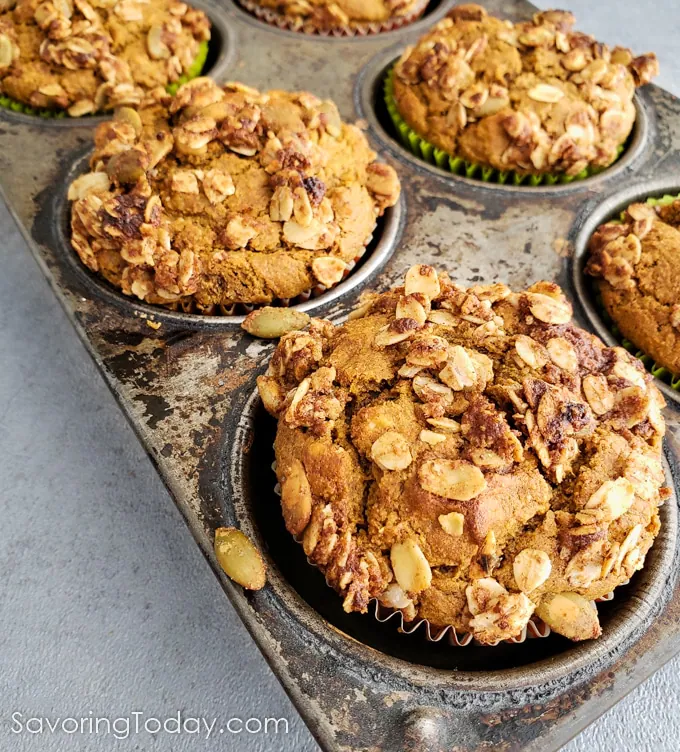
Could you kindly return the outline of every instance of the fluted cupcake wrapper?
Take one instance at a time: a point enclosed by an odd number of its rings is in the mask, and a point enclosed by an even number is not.
[[[594,280],[590,280],[590,284],[595,302],[599,313],[605,324],[620,345],[642,363],[647,371],[671,387],[674,391],[680,392],[680,374],[676,374],[664,366],[657,363],[653,357],[642,350],[633,342],[624,336],[606,309],[600,293]],[[680,198],[680,195],[673,195],[667,194],[657,198],[649,198],[644,202],[652,206],[662,206],[667,205]]]
[[[429,0],[421,0],[413,11],[407,15],[381,22],[368,23],[351,26],[342,26],[326,31],[320,30],[310,23],[296,21],[283,14],[271,9],[263,7],[252,0],[238,0],[239,4],[246,10],[261,21],[280,29],[301,33],[326,37],[365,37],[399,29],[414,22],[420,18],[429,4]]]
[[[59,119],[70,118],[67,111],[44,108],[35,108],[0,93],[0,107],[15,112],[46,119]],[[206,62],[209,51],[209,41],[201,41],[199,45],[198,53],[188,71],[175,82],[167,86],[168,93],[174,95],[180,86],[201,75]],[[76,119],[83,119],[89,116],[84,116]],[[103,113],[91,113],[95,115]]]
[[[494,647],[503,642],[509,644],[520,644],[529,639],[545,639],[551,634],[551,628],[537,616],[533,615],[519,634],[510,638],[492,643],[482,643],[476,640],[471,632],[459,631],[454,625],[438,626],[431,624],[429,620],[423,618],[408,621],[401,610],[385,606],[377,599],[372,599],[369,603],[373,613],[373,617],[380,623],[394,622],[399,632],[408,635],[419,633],[429,642],[437,643],[445,640],[451,647],[465,647],[471,644],[486,647]],[[596,603],[612,601],[615,593],[611,592],[595,600]],[[281,484],[277,482],[273,488],[277,496],[281,496]],[[307,557],[308,564],[320,571],[319,567]],[[272,470],[276,473],[276,460],[271,465]]]
[[[457,175],[489,183],[536,187],[570,183],[596,175],[609,168],[590,166],[574,176],[562,174],[523,174],[512,170],[502,171],[454,156],[434,145],[419,135],[408,125],[399,112],[394,97],[394,67],[387,73],[384,83],[384,101],[391,120],[396,130],[399,140],[406,149],[422,160]],[[625,146],[618,146],[617,160],[625,150]]]

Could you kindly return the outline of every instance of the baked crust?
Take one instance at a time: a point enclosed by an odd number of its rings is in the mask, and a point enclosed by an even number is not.
[[[284,335],[258,385],[266,408],[279,420],[274,452],[287,529],[301,540],[306,554],[343,598],[346,611],[366,611],[371,598],[402,611],[407,619],[423,618],[438,626],[451,625],[488,644],[519,634],[535,611],[557,631],[576,640],[599,636],[600,628],[592,600],[607,594],[641,568],[659,528],[658,506],[668,495],[661,463],[664,400],[639,363],[621,348],[609,348],[570,322],[571,307],[556,284],[542,281],[517,294],[501,283],[464,289],[427,265],[410,269],[404,286],[369,298],[341,327],[315,319],[308,330]]]
[[[166,87],[188,73],[198,54],[200,43],[210,39],[210,21],[204,13],[178,0],[13,0],[2,3],[0,18],[0,92],[31,107],[67,111],[73,117],[111,109],[117,106],[139,104],[145,92],[158,87]]]
[[[340,29],[352,29],[374,23],[383,23],[393,19],[399,19],[414,13],[424,4],[422,0],[254,0],[255,4],[279,14],[289,19],[293,25],[305,26],[324,32]]]
[[[502,171],[512,170],[524,174],[559,174],[576,175],[589,166],[606,167],[617,158],[618,150],[630,134],[636,115],[632,100],[635,87],[649,82],[659,69],[654,53],[634,58],[628,49],[617,47],[612,50],[590,36],[571,30],[576,19],[567,11],[539,11],[531,21],[514,24],[488,15],[479,5],[458,6],[399,59],[394,71],[394,98],[400,115],[415,132],[449,154]]]
[[[598,285],[605,309],[624,335],[659,364],[680,375],[680,271],[678,267],[678,255],[680,251],[680,199],[668,205],[654,206],[638,203],[632,204],[624,213],[624,222],[608,222],[599,227],[589,243],[590,256],[585,271],[598,279]]]
[[[97,127],[90,173],[79,178],[70,186],[72,242],[83,263],[123,291],[149,303],[196,305],[200,311],[236,303],[261,304],[297,296],[320,284],[328,288],[339,282],[370,239],[379,216],[399,199],[400,185],[394,169],[377,161],[361,129],[342,122],[334,104],[304,92],[260,91],[233,82],[221,88],[208,78],[199,78],[181,87],[174,99],[159,91],[138,110],[123,109],[113,120]]]

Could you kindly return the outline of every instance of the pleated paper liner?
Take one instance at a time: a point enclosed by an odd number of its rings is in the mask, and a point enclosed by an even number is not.
[[[252,0],[238,0],[239,4],[246,10],[261,21],[279,29],[324,37],[365,37],[399,29],[412,23],[420,18],[426,10],[430,0],[421,0],[410,14],[382,22],[376,22],[346,26],[342,26],[329,30],[321,30],[317,28],[310,22],[296,21],[282,13],[263,7]]]
[[[429,642],[438,643],[445,640],[451,647],[465,647],[471,644],[484,647],[494,647],[502,642],[509,644],[520,644],[529,639],[546,639],[551,633],[551,628],[537,616],[533,616],[519,634],[510,638],[492,643],[479,643],[471,633],[459,631],[452,625],[444,626],[434,626],[426,619],[417,619],[409,622],[404,617],[402,611],[388,607],[380,603],[378,599],[372,599],[369,603],[373,610],[373,616],[380,624],[394,621],[399,632],[410,636],[418,632]],[[595,600],[596,603],[612,601],[615,593],[611,592]],[[276,495],[280,497],[281,493],[280,483],[277,481],[274,488]],[[308,557],[307,561],[310,566],[319,569]],[[276,473],[276,460],[271,465],[272,470]]]
[[[492,167],[485,166],[454,156],[435,146],[411,129],[400,114],[394,99],[394,66],[386,75],[384,83],[384,101],[399,140],[403,146],[418,158],[456,175],[495,184],[537,187],[569,183],[586,179],[602,172],[609,167],[589,167],[574,176],[562,174],[524,174],[513,171],[500,171]],[[617,160],[625,150],[625,146],[618,146]]]
[[[35,108],[5,95],[0,93],[0,107],[15,112],[45,119],[61,119],[70,118],[66,110],[58,110],[46,108]],[[209,53],[209,41],[201,41],[199,45],[198,53],[189,70],[176,81],[166,87],[168,92],[172,95],[176,93],[180,86],[197,77],[202,73]],[[97,112],[90,115],[96,115],[107,114],[103,112]],[[88,117],[87,115],[80,118],[71,118],[77,120],[81,120]]]
[[[206,316],[224,316],[246,315],[257,308],[265,306],[282,307],[292,307],[321,296],[331,288],[320,284],[314,287],[304,291],[294,298],[278,298],[269,303],[257,304],[235,303],[228,305],[219,304],[208,306],[202,306],[191,298],[161,306],[167,309]],[[365,253],[366,247],[363,250],[353,261],[348,263],[342,277],[336,284],[339,284],[349,276]],[[366,246],[371,242],[373,238],[372,234],[366,242]]]
[[[647,371],[676,391],[680,393],[680,374],[675,374],[664,366],[657,363],[654,358],[646,353],[630,340],[624,336],[605,308],[596,280],[587,277],[587,282],[599,313],[605,324],[620,345],[642,363]],[[662,206],[667,205],[680,198],[680,195],[666,195],[656,198],[649,198],[644,202],[652,206]],[[616,223],[620,220],[612,220]]]
[[[170,84],[166,87],[169,94],[174,95],[181,86],[191,80],[200,76],[206,63],[209,52],[209,41],[200,41],[197,55],[189,69],[176,81]]]

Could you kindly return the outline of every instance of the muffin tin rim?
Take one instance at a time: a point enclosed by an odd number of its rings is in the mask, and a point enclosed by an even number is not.
[[[615,336],[605,322],[594,301],[584,269],[588,254],[588,244],[597,227],[608,220],[615,218],[618,213],[637,200],[642,200],[666,194],[680,194],[680,179],[659,178],[637,183],[604,196],[595,205],[591,202],[584,207],[574,223],[575,233],[573,257],[570,261],[571,268],[570,274],[576,297],[588,320],[598,336],[609,346],[621,346],[621,342]],[[655,384],[669,400],[680,407],[680,393],[659,378],[653,376]]]
[[[219,36],[219,48],[214,65],[207,71],[203,71],[200,75],[209,77],[220,81],[225,79],[225,75],[232,65],[235,59],[237,40],[236,31],[225,9],[211,0],[188,0],[190,5],[205,12],[211,23],[211,29],[217,29]],[[47,118],[14,111],[5,107],[0,106],[0,124],[4,118],[24,125],[59,129],[66,128],[94,128],[100,124],[112,118],[113,111],[81,117],[71,117],[67,115],[62,118]],[[209,44],[209,55],[212,39],[212,35]]]
[[[62,173],[63,190],[56,193],[51,210],[55,250],[86,289],[132,319],[159,322],[175,329],[184,329],[210,331],[227,331],[239,328],[247,315],[210,315],[173,311],[125,295],[97,273],[93,272],[84,265],[73,248],[70,239],[70,202],[67,197],[68,187],[74,178],[82,173],[93,150],[88,146],[85,152],[81,151]],[[338,284],[318,296],[290,307],[297,310],[314,314],[320,313],[337,300],[358,291],[363,291],[372,278],[378,273],[396,251],[403,234],[407,216],[405,196],[403,190],[396,205],[387,208],[374,229],[375,246],[370,253],[366,250],[357,268]]]
[[[267,563],[267,588],[280,609],[287,611],[296,624],[303,623],[314,635],[353,662],[390,669],[405,679],[413,678],[414,670],[441,689],[461,689],[482,692],[496,692],[543,687],[597,665],[597,671],[603,670],[641,638],[647,629],[646,620],[663,611],[673,590],[666,585],[670,579],[680,577],[678,540],[678,490],[680,486],[680,468],[670,447],[664,442],[662,464],[672,495],[661,508],[662,523],[661,530],[647,556],[644,567],[635,577],[648,577],[636,586],[645,588],[642,594],[631,593],[628,598],[635,604],[618,612],[601,638],[573,644],[567,651],[532,664],[494,671],[462,671],[413,663],[365,644],[329,622],[299,594],[278,569],[250,509],[247,464],[246,458],[251,451],[256,411],[262,406],[255,382],[259,369],[244,388],[238,403],[238,416],[233,416],[221,441],[221,493],[218,501],[226,524],[234,523],[256,542]],[[340,598],[334,590],[328,588],[329,597]],[[489,646],[489,658],[493,658],[493,647]],[[455,651],[463,648],[450,647]]]
[[[426,173],[449,185],[460,181],[472,188],[540,196],[547,195],[564,195],[600,188],[602,184],[619,176],[628,169],[640,163],[650,144],[651,119],[647,111],[651,106],[645,100],[645,96],[641,89],[636,90],[633,99],[636,116],[628,147],[614,163],[594,176],[564,184],[531,186],[527,185],[501,184],[458,175],[431,164],[413,154],[392,137],[377,115],[374,100],[376,89],[381,89],[390,62],[397,62],[405,47],[397,42],[373,56],[361,69],[355,79],[353,98],[358,115],[368,122],[370,133],[391,156],[417,172]]]

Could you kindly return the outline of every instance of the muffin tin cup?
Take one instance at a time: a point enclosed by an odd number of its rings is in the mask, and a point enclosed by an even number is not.
[[[530,175],[508,170],[504,172],[451,155],[426,140],[410,128],[400,114],[392,95],[392,78],[394,67],[404,49],[403,45],[395,45],[375,56],[362,70],[356,82],[354,96],[355,104],[361,115],[370,125],[380,143],[403,161],[407,161],[416,168],[436,175],[444,179],[457,180],[495,190],[516,190],[543,193],[570,193],[580,189],[587,190],[624,172],[642,156],[649,140],[649,127],[648,106],[638,90],[633,98],[636,114],[635,124],[616,161],[607,167],[591,167],[574,177],[561,174]]]
[[[478,180],[487,183],[530,187],[564,185],[592,177],[604,171],[608,167],[590,167],[573,176],[562,174],[531,174],[521,173],[511,170],[503,171],[458,157],[452,155],[436,146],[410,128],[400,113],[393,94],[394,67],[387,72],[384,81],[384,101],[399,142],[415,156],[452,174]],[[619,146],[617,160],[625,152],[625,146]]]
[[[179,81],[169,87],[171,93],[180,85],[200,75],[208,75],[219,80],[231,64],[234,52],[233,26],[228,17],[221,8],[203,0],[191,0],[191,5],[207,14],[211,22],[211,37],[204,52],[200,51],[192,67],[200,65],[200,70],[193,70],[181,77]],[[70,117],[66,111],[57,111],[38,109],[33,112],[25,111],[34,109],[22,103],[0,94],[0,113],[12,119],[32,125],[44,125],[48,127],[92,127],[111,118],[111,112],[88,115],[80,117]],[[3,98],[6,103],[2,103]]]
[[[369,604],[369,610],[375,620],[382,624],[393,622],[399,632],[403,634],[423,637],[427,641],[433,643],[443,642],[452,647],[466,647],[470,645],[488,648],[495,647],[502,642],[508,644],[522,644],[528,639],[543,639],[549,637],[552,631],[550,627],[537,616],[533,615],[519,634],[510,638],[492,643],[482,643],[475,639],[472,633],[459,630],[453,625],[433,625],[428,619],[420,618],[408,621],[401,610],[388,607],[383,604],[377,599],[370,599]],[[595,599],[594,603],[607,603],[614,600],[614,592],[610,592],[603,597]],[[282,493],[278,481],[274,487],[274,493],[280,498]],[[322,571],[314,562],[307,558],[308,565]],[[272,472],[276,473],[276,460],[271,465]],[[621,584],[626,585],[628,581]]]
[[[310,23],[297,23],[286,15],[262,6],[253,0],[236,0],[242,7],[260,21],[281,30],[322,37],[341,38],[358,38],[374,36],[383,33],[402,29],[418,20],[425,12],[431,0],[420,0],[416,8],[408,15],[388,21],[362,24],[351,27],[340,27],[327,31],[319,30]]]
[[[600,337],[611,346],[622,346],[642,363],[647,371],[654,376],[656,385],[666,397],[675,403],[680,405],[680,375],[674,374],[668,369],[656,363],[654,359],[622,334],[606,310],[598,292],[596,280],[585,274],[585,266],[589,256],[588,246],[592,236],[600,225],[606,222],[619,219],[620,213],[633,202],[657,202],[664,199],[673,199],[680,196],[680,183],[663,180],[657,180],[637,185],[610,196],[597,206],[590,208],[574,242],[574,258],[572,266],[572,279],[577,296],[590,322]]]
[[[32,117],[38,117],[42,119],[52,119],[71,118],[76,120],[80,118],[72,118],[66,110],[52,110],[44,108],[34,108],[0,93],[0,107],[9,111],[23,114]],[[166,87],[168,92],[174,95],[180,86],[201,75],[205,66],[210,53],[210,42],[202,41],[199,46],[198,54],[189,70],[176,81]],[[112,112],[102,113],[106,115]]]
[[[602,659],[611,660],[648,618],[655,618],[664,606],[671,582],[678,576],[672,564],[677,560],[678,513],[676,492],[660,509],[662,528],[646,558],[644,568],[613,592],[598,600],[603,634],[597,639],[574,643],[551,631],[535,617],[519,637],[486,646],[451,628],[436,628],[424,619],[406,623],[401,612],[380,607],[374,599],[369,604],[369,614],[343,613],[342,598],[329,588],[320,569],[308,560],[301,546],[286,529],[280,507],[280,493],[273,468],[273,444],[277,423],[265,410],[255,386],[238,406],[239,418],[223,441],[224,492],[233,502],[233,513],[224,507],[226,524],[239,526],[255,543],[264,555],[268,570],[268,591],[290,612],[293,622],[303,621],[311,631],[333,641],[340,640],[351,652],[358,650],[366,658],[380,650],[380,664],[398,658],[409,672],[418,663],[418,670],[427,672],[429,666],[456,670],[446,675],[453,681],[470,682],[469,688],[497,691],[506,685],[516,689],[558,681],[563,675],[576,673]],[[667,485],[675,486],[671,465],[663,459]]]
[[[89,270],[81,261],[70,242],[71,203],[64,191],[54,198],[52,230],[55,236],[54,240],[62,258],[88,292],[107,301],[122,312],[154,324],[159,322],[175,328],[202,330],[238,329],[249,312],[261,305],[240,304],[200,313],[196,312],[195,303],[186,308],[179,300],[172,308],[146,303],[125,294],[100,275]],[[265,305],[292,307],[307,312],[319,312],[330,304],[365,284],[380,270],[394,252],[402,233],[405,220],[404,199],[402,195],[396,205],[387,209],[366,241],[364,247],[350,264],[340,282],[331,288],[320,285],[303,292],[295,299],[277,299]],[[90,150],[87,154],[77,159],[63,177],[63,185],[68,186],[74,179],[88,170]]]

